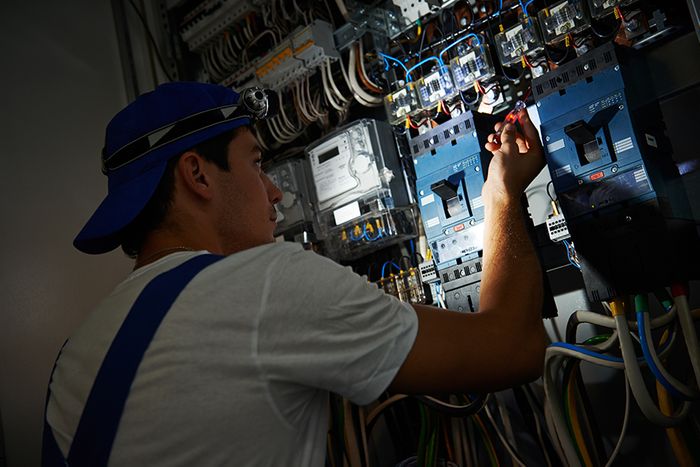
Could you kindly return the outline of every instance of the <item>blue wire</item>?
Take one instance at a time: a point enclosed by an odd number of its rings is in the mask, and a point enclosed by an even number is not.
[[[476,40],[476,44],[477,46],[481,45],[481,41],[477,35],[473,33],[470,33],[466,35],[455,41],[446,47],[440,52],[439,56],[440,58],[444,54],[451,48],[463,41],[470,38],[474,38]]]
[[[522,0],[518,0],[518,1],[523,12],[525,17],[529,20],[529,16],[527,12],[526,7],[523,3]],[[533,1],[535,0],[530,0]]]
[[[502,8],[503,8],[503,0],[500,0],[499,5],[499,9],[497,13],[496,12],[496,16],[500,16]]]
[[[564,348],[599,359],[619,363],[624,363],[623,359],[618,357],[614,357],[602,354],[585,348],[580,346],[563,342],[555,342],[551,344],[550,343],[550,347],[559,347]],[[660,353],[664,352],[670,345],[671,339],[670,337],[664,345],[664,347],[659,350]],[[636,359],[641,363],[645,362],[645,358],[641,357]]]
[[[381,270],[381,277],[383,278],[385,277],[385,273],[386,267],[391,261],[388,261],[384,263]]]
[[[691,399],[680,392],[672,383],[668,381],[660,371],[652,358],[649,346],[649,342],[646,340],[643,315],[643,312],[638,311],[636,314],[637,318],[639,337],[644,357],[649,368],[656,378],[668,391],[672,395],[677,398],[685,400],[689,400]]]
[[[596,358],[612,362],[620,363],[624,363],[623,359],[618,357],[614,357],[606,355],[584,348],[575,345],[562,342],[556,342],[551,344],[550,343],[550,347],[558,347],[565,348],[571,350]]]
[[[567,258],[571,265],[572,265],[578,269],[581,270],[581,266],[575,262],[573,260],[570,253],[570,246],[567,240],[563,240],[563,244],[565,245],[567,256]]]
[[[439,57],[431,56],[421,61],[407,70],[406,73],[406,80],[410,82],[412,80],[410,77],[410,72],[419,67],[429,61],[433,60],[437,61],[441,69],[445,67],[444,63],[442,61]]]
[[[401,271],[401,269],[396,263],[391,260],[389,260],[385,262],[382,267],[382,278],[385,278],[386,266],[390,264],[395,267],[398,271]]]
[[[408,73],[408,71],[405,65],[399,60],[394,57],[385,54],[381,52],[377,53],[383,58],[386,65],[385,70],[386,71],[390,70],[389,69],[389,64],[388,60],[390,60],[397,63],[403,68],[406,73]]]

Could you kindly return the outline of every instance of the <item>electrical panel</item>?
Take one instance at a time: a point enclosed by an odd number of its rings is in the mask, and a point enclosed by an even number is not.
[[[221,82],[222,85],[240,88],[258,85],[276,90],[282,88],[304,76],[328,60],[337,60],[339,56],[334,44],[332,25],[321,20],[317,20],[305,27],[299,28],[273,50],[263,57],[256,59],[251,67],[232,74]]]
[[[532,19],[529,21],[523,21],[500,33],[495,36],[496,48],[502,64],[508,66],[521,63],[524,56],[534,57],[542,53],[544,49],[536,20]]]
[[[415,216],[411,207],[392,131],[388,124],[370,119],[362,119],[335,131],[306,149],[306,154],[309,161],[315,194],[315,205],[319,218],[320,232],[326,243],[327,250],[331,256],[343,259],[357,255],[362,255],[415,235]]]
[[[582,270],[591,301],[605,300],[622,293],[632,293],[640,288],[652,290],[675,278],[688,277],[690,266],[685,261],[700,244],[679,173],[671,157],[658,104],[646,100],[643,94],[644,70],[635,69],[631,60],[626,74],[612,45],[608,43],[532,82],[538,108],[549,170],[570,234],[583,261]],[[631,79],[642,89],[635,89]]]
[[[172,0],[165,3],[166,12],[150,11],[146,18],[166,18],[171,35],[141,48],[158,57],[162,70],[178,71],[177,80],[205,80],[240,90],[255,85],[278,90],[278,114],[256,126],[258,139],[265,152],[266,172],[283,193],[278,212],[277,236],[301,243],[352,268],[389,295],[411,304],[431,303],[454,311],[479,311],[485,239],[483,187],[492,155],[483,147],[497,120],[519,125],[516,111],[536,106],[552,191],[535,182],[527,196],[528,201],[547,200],[537,228],[527,224],[543,266],[545,291],[560,298],[572,292],[583,302],[575,307],[601,311],[600,301],[657,290],[698,277],[700,240],[683,184],[664,130],[673,113],[658,106],[685,100],[697,87],[697,41],[686,1],[594,0],[463,1],[447,0],[340,0],[331,2],[251,0]],[[555,450],[542,446],[544,456],[562,448],[562,459],[526,459],[528,465],[577,464],[576,452],[568,459],[563,448],[570,430],[553,428],[542,443],[553,439]],[[420,456],[420,442],[415,462],[442,465],[443,447],[434,450],[438,457]],[[583,463],[605,463],[605,449],[586,461],[584,449],[577,449]],[[608,336],[591,337],[584,351],[605,354],[597,345]],[[567,365],[563,376],[577,385],[575,365]],[[468,465],[463,453],[453,452],[455,464]],[[163,2],[140,3],[148,9],[163,8]],[[546,399],[551,415],[562,405]],[[579,418],[588,412],[571,400]],[[680,37],[693,36],[681,46],[671,46]],[[506,455],[506,448],[496,443],[493,453]],[[638,464],[626,449],[624,463]],[[474,446],[475,459],[481,458],[483,447]],[[568,362],[578,351],[569,347]],[[144,88],[158,80],[151,76]],[[619,363],[619,353],[608,354]]]
[[[280,202],[275,206],[277,211],[277,227],[275,233],[276,237],[282,235],[285,239],[304,243],[315,239],[315,233],[318,229],[314,226],[315,218],[311,191],[309,185],[309,174],[308,161],[304,159],[290,159],[277,162],[264,169],[271,181],[281,190],[283,196]]]
[[[565,0],[556,3],[550,7],[542,10],[537,14],[541,25],[545,43],[553,43],[563,40],[567,35],[577,33],[585,29],[590,26],[590,22],[588,14],[584,6],[583,0]]]
[[[415,166],[417,199],[427,240],[433,254],[438,276],[442,283],[448,308],[461,311],[474,311],[478,309],[484,235],[484,208],[481,193],[490,157],[483,148],[483,142],[478,135],[484,135],[491,121],[486,122],[483,118],[476,117],[480,122],[478,130],[474,115],[470,111],[465,113],[411,140],[410,144]]]

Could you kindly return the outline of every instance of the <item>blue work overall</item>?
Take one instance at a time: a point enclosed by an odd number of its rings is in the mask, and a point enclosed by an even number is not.
[[[157,276],[147,284],[136,300],[115,337],[100,367],[85,405],[67,457],[63,456],[45,416],[42,452],[42,467],[100,467],[107,466],[111,450],[130,389],[141,361],[160,324],[179,294],[198,272],[224,257],[206,254],[197,256],[172,269]],[[47,407],[50,395],[49,389],[46,403]]]

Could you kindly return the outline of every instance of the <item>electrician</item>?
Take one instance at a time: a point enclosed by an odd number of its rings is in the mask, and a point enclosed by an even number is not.
[[[91,314],[62,348],[49,384],[43,446],[43,465],[97,466],[106,465],[182,466],[259,465],[324,466],[328,417],[328,392],[334,392],[358,404],[368,404],[387,390],[410,394],[493,391],[535,379],[542,371],[545,337],[541,319],[542,288],[539,264],[527,234],[519,197],[545,164],[537,132],[524,110],[519,113],[522,135],[511,124],[497,125],[486,146],[494,155],[482,193],[486,206],[484,261],[480,312],[467,314],[402,303],[347,269],[294,243],[274,243],[275,207],[283,195],[261,169],[261,151],[251,124],[272,114],[267,92],[253,87],[239,94],[222,86],[197,83],[169,83],[141,96],[116,115],[107,126],[102,160],[109,193],[73,242],[80,251],[97,255],[120,247],[135,259],[135,268]]]

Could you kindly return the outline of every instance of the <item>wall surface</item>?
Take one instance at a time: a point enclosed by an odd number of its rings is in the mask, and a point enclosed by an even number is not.
[[[11,467],[30,467],[39,464],[40,436],[46,384],[58,349],[87,313],[130,269],[131,263],[118,251],[98,258],[85,255],[72,248],[71,241],[106,193],[106,181],[98,169],[105,124],[126,101],[112,12],[108,1],[72,0],[68,2],[23,2],[12,0],[0,2],[0,55],[2,59],[2,106],[0,112],[0,155],[2,159],[0,209],[2,224],[0,231],[0,255],[2,262],[0,277],[0,401],[7,465]]]

